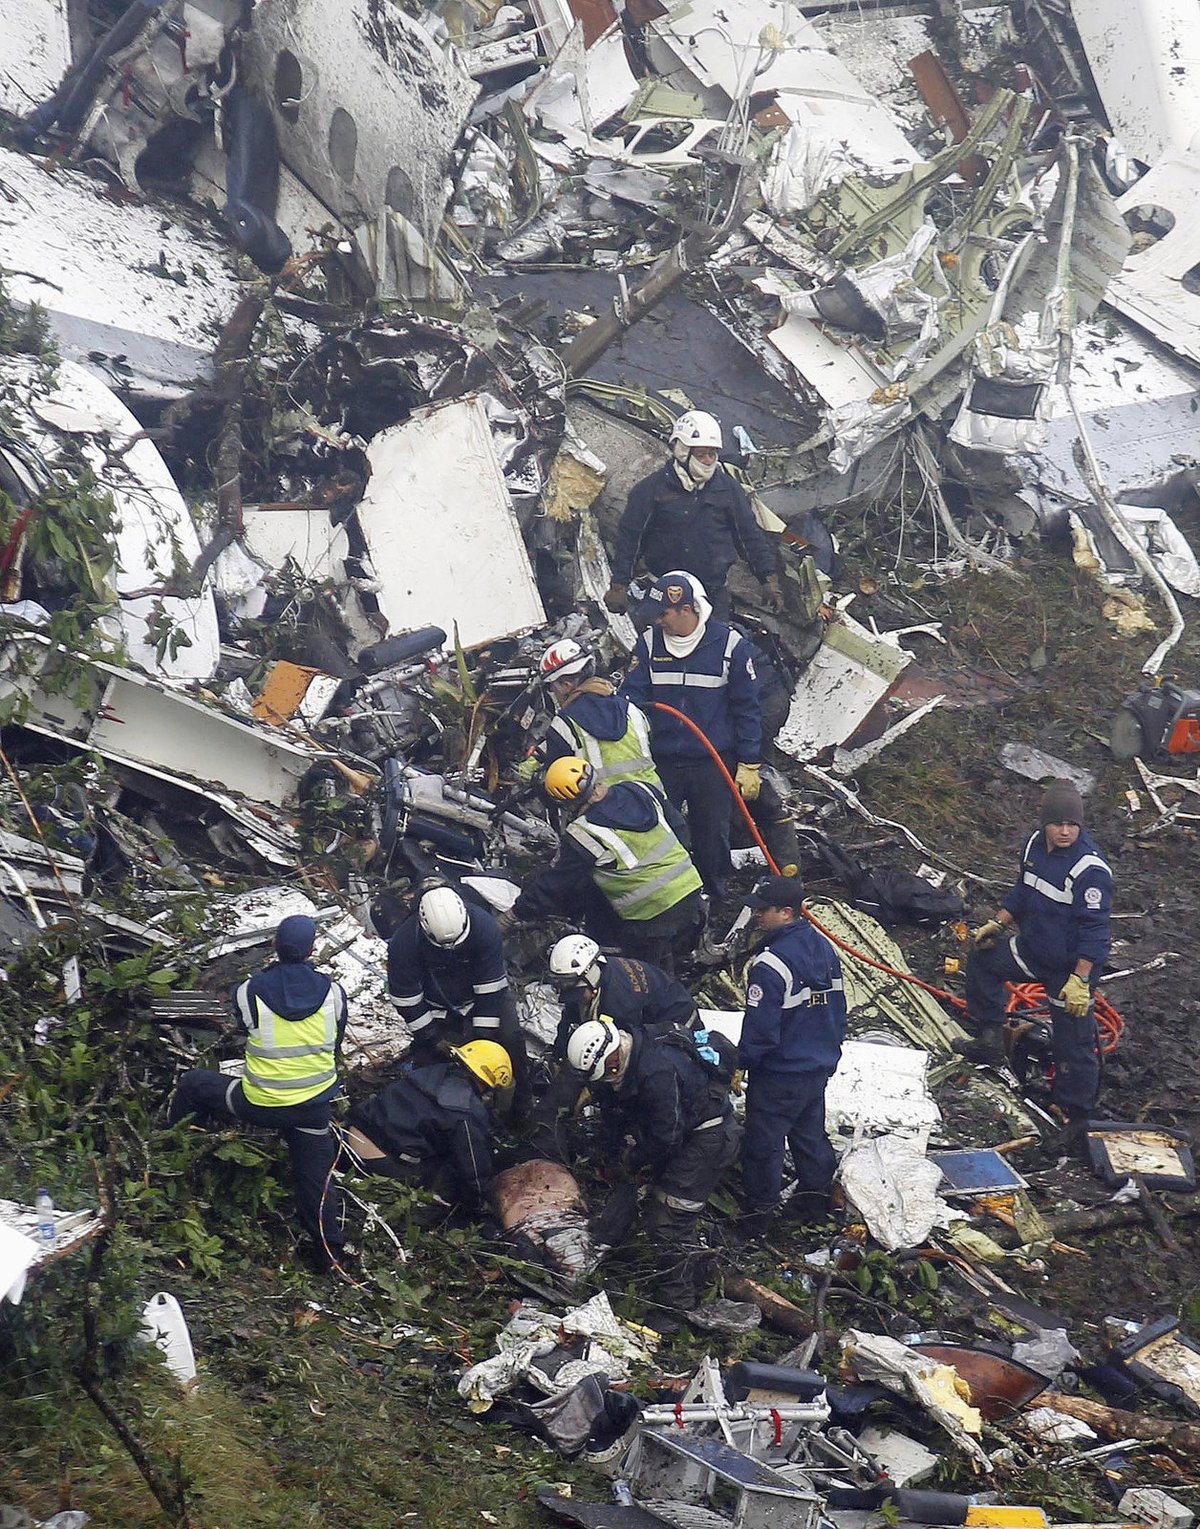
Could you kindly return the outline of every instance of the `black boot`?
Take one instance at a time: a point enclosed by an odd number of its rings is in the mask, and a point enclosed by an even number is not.
[[[988,1024],[978,1027],[974,1038],[966,1043],[959,1045],[957,1049],[964,1058],[975,1063],[997,1065],[1005,1065],[1007,1060],[1005,1045],[1005,1031],[1003,1025]]]

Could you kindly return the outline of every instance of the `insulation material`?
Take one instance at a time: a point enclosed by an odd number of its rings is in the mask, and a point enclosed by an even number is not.
[[[842,1359],[862,1381],[877,1381],[897,1394],[915,1400],[984,1471],[992,1472],[991,1461],[975,1440],[982,1431],[982,1415],[968,1401],[968,1388],[951,1366],[936,1363],[894,1339],[850,1329],[842,1338]]]
[[[867,1225],[873,1239],[888,1251],[919,1246],[928,1236],[944,1207],[936,1194],[942,1171],[900,1136],[884,1136],[849,1151],[842,1159],[837,1175],[847,1195]]]
[[[403,630],[431,624],[453,631],[466,648],[544,623],[546,619],[520,529],[508,498],[482,399],[475,396],[415,410],[408,420],[377,435],[367,448],[372,474],[357,513],[379,584],[378,602],[392,629]]]
[[[844,1041],[838,1067],[827,1085],[825,1100],[827,1129],[834,1138],[857,1143],[864,1137],[879,1134],[905,1143],[923,1155],[934,1127],[941,1121],[941,1113],[928,1088],[927,1073],[930,1057],[926,1050],[864,1040]]]

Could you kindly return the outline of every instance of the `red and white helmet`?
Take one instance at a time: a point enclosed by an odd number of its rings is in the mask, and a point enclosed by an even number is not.
[[[689,451],[694,448],[715,448],[720,450],[722,446],[722,432],[720,422],[709,413],[697,410],[689,410],[676,419],[669,438],[671,444],[677,443]]]
[[[544,652],[539,663],[539,673],[544,684],[570,678],[582,680],[594,673],[596,660],[593,652],[573,639],[565,638],[555,643]]]

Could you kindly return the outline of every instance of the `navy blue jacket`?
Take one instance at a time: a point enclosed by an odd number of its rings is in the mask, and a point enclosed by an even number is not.
[[[744,1067],[751,1073],[832,1073],[837,1067],[846,1030],[847,1015],[840,960],[834,946],[802,917],[771,935],[752,962],[748,975],[747,1004],[739,1050]]]
[[[1082,829],[1075,844],[1065,849],[1048,850],[1044,830],[1038,829],[1029,839],[1023,852],[1018,878],[1003,905],[1018,923],[1017,952],[1037,976],[1038,971],[1069,972],[1081,957],[1099,967],[1106,961],[1111,947],[1110,916],[1113,886],[1112,873],[1091,836]]]
[[[266,1007],[286,1020],[297,1021],[309,1018],[321,1007],[331,989],[335,989],[337,1037],[338,1048],[342,1045],[347,1019],[347,1000],[343,988],[307,962],[275,962],[253,975],[233,991],[234,1012],[248,1031],[257,1023],[256,1001],[260,999]]]
[[[416,1158],[420,1164],[444,1163],[452,1173],[461,1200],[470,1209],[484,1201],[494,1175],[492,1143],[493,1125],[486,1105],[456,1062],[442,1062],[410,1069],[378,1095],[355,1106],[350,1119],[381,1149],[400,1160]]]
[[[752,645],[725,623],[711,618],[699,643],[688,657],[676,660],[667,651],[661,629],[652,626],[640,635],[621,691],[645,712],[651,723],[653,754],[657,762],[686,762],[710,758],[703,744],[683,723],[654,707],[656,701],[664,702],[690,718],[707,736],[719,752],[734,755],[738,763],[757,764],[761,758],[761,713]]]
[[[724,1118],[732,1109],[728,1089],[685,1048],[643,1030],[632,1032],[633,1047],[624,1077],[612,1090],[626,1125],[635,1132],[641,1159],[662,1169],[698,1126],[709,1120]]]
[[[632,488],[619,526],[611,565],[614,581],[628,585],[638,556],[656,576],[677,569],[694,574],[712,595],[724,587],[730,567],[740,553],[761,581],[776,570],[774,553],[755,517],[744,489],[719,466],[708,483],[689,491],[680,481],[670,460],[664,466]]]
[[[561,836],[558,855],[551,866],[535,875],[524,887],[514,906],[517,918],[525,920],[561,915],[587,896],[593,885],[594,861],[580,845],[565,833]],[[621,831],[649,832],[658,820],[657,808],[665,810],[663,796],[641,782],[623,781],[610,786],[600,802],[586,808],[581,816],[589,823]]]
[[[388,988],[393,1003],[410,1029],[418,1036],[448,1009],[471,1019],[472,1029],[487,1031],[494,1040],[508,991],[502,933],[492,913],[467,901],[470,926],[466,940],[454,949],[445,950],[425,938],[416,915],[407,919],[388,944]]]
[[[696,1011],[696,1001],[681,983],[654,964],[626,957],[608,956],[601,970],[598,993],[594,1001],[584,1007],[573,997],[565,1004],[555,1044],[555,1055],[561,1058],[571,1032],[587,1018],[605,1016],[622,1029],[631,1033],[651,1025],[656,1031],[690,1026]]]

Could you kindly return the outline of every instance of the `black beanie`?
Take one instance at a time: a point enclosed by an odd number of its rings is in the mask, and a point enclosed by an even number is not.
[[[1079,790],[1067,779],[1055,779],[1047,789],[1041,805],[1040,822],[1042,826],[1052,823],[1071,823],[1082,827],[1084,822],[1084,806]]]

